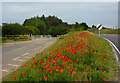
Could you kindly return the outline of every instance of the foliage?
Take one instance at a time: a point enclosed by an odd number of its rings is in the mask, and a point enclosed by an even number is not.
[[[31,19],[26,19],[23,24],[25,26],[33,26],[38,28],[41,33],[41,34],[45,34],[46,26],[44,22],[44,21],[41,20],[37,18],[29,18]],[[38,30],[37,29],[37,31],[38,31]]]
[[[69,28],[68,27],[60,26],[55,26],[57,27],[52,27],[48,32],[49,34],[53,36],[66,34],[68,32]]]
[[[25,26],[25,30],[26,34],[31,34],[35,35],[36,34],[40,34],[40,33],[39,29],[33,26]]]
[[[8,35],[21,35],[25,33],[24,30],[24,26],[21,25],[17,23],[12,23],[10,24],[4,23],[2,27],[2,34],[3,36]]]

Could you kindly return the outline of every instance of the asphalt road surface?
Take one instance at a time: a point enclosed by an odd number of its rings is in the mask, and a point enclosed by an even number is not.
[[[50,38],[46,39],[41,39],[35,40],[24,42],[15,43],[8,45],[6,45],[2,46],[2,70],[1,70],[3,74],[2,77],[8,74],[12,71],[16,69],[26,61],[38,52],[42,51],[43,50],[51,45],[56,42],[56,39],[55,38],[49,39]]]

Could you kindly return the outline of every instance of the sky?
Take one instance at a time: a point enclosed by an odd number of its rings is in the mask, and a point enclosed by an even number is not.
[[[2,2],[2,22],[5,23],[15,23],[17,22],[21,24],[25,21],[24,20],[38,15],[41,16],[44,14],[46,16],[52,15],[56,16],[61,19],[65,22],[69,22],[67,23],[72,24],[76,22],[81,23],[81,22],[85,22],[90,26],[100,24],[109,28],[112,28],[118,25],[118,2]]]

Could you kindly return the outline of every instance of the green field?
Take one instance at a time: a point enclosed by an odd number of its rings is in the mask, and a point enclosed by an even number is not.
[[[102,34],[111,34],[116,35],[120,35],[120,29],[102,29],[100,32]],[[92,29],[94,30],[89,30],[95,34],[99,34],[99,32],[97,29]]]
[[[11,74],[3,78],[3,81],[115,81],[117,77],[117,62],[115,58],[115,55],[111,47],[107,41],[105,39],[97,37],[92,34],[88,32],[73,32],[66,34],[63,38],[59,38],[59,40],[54,44],[40,53],[36,53],[36,55],[27,62],[20,68],[15,71]]]

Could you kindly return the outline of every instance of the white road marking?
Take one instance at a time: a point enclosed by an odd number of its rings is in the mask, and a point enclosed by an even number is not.
[[[24,62],[24,60],[16,60],[19,61]]]
[[[30,53],[26,53],[21,56],[24,56],[28,54]]]
[[[14,59],[12,60],[16,60],[20,58],[21,57],[18,57]]]
[[[9,65],[18,67],[18,65],[11,64],[7,64]]]
[[[112,44],[115,49],[116,49],[119,54],[120,54],[120,52],[116,46],[109,40],[105,38],[103,39],[105,39],[111,44]],[[118,56],[116,54],[116,58],[118,62]],[[115,50],[114,51],[115,53]]]
[[[9,73],[9,71],[8,70],[4,70],[0,69],[0,71],[4,71]]]
[[[31,57],[24,57],[27,58],[33,58]]]

